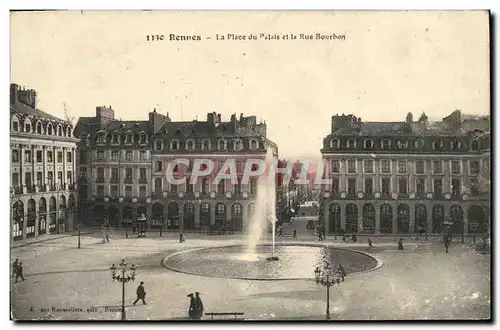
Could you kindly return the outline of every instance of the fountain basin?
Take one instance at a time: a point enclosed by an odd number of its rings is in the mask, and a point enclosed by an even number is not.
[[[304,244],[292,244],[276,244],[275,255],[279,259],[272,262],[267,260],[272,254],[272,245],[258,245],[254,252],[248,252],[247,246],[239,245],[205,248],[178,252],[166,257],[163,262],[168,269],[187,274],[210,277],[255,280],[287,280],[310,279],[314,277],[314,268],[325,266],[325,261],[334,266],[342,265],[348,274],[364,272],[373,270],[381,266],[383,262],[372,256],[358,251],[322,245]]]

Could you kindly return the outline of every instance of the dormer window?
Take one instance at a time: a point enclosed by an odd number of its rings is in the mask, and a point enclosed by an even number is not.
[[[66,135],[67,137],[71,137],[71,126],[67,126],[66,133]]]
[[[391,145],[391,141],[389,140],[383,140],[381,146],[382,144],[382,149],[389,149]]]
[[[202,150],[210,150],[210,141],[208,140],[204,140],[202,143]]]
[[[374,145],[373,140],[369,140],[371,139],[365,141],[365,148],[370,149],[374,147]]]
[[[31,131],[31,121],[28,119],[26,119],[25,122],[25,132],[30,133]]]
[[[125,136],[125,143],[128,144],[132,144],[133,142],[133,137],[131,133],[127,133]]]
[[[437,140],[435,141],[434,142],[434,149],[442,149],[444,146],[444,142],[441,140]]]
[[[47,134],[49,135],[53,135],[53,127],[51,123],[48,123],[47,128]]]
[[[20,127],[18,118],[15,116],[13,116],[11,121],[12,127],[10,128],[14,131],[19,131],[19,129]]]
[[[335,148],[339,148],[339,140],[337,139],[334,139],[330,140],[330,148],[337,149]]]
[[[479,148],[479,142],[477,140],[473,140],[475,141],[472,141],[471,148],[473,150],[478,150]]]
[[[352,139],[349,139],[347,142],[347,148],[356,148],[356,140]]]
[[[39,120],[36,124],[36,133],[38,134],[42,134],[43,132],[42,128],[42,124]]]
[[[451,148],[454,149],[458,149],[462,146],[461,145],[460,141],[456,140],[453,140],[451,143]]]
[[[139,137],[139,144],[146,144],[147,142],[147,135],[143,133],[141,133]]]
[[[55,135],[59,136],[62,136],[62,129],[61,125],[58,125],[57,128],[57,134]]]
[[[416,149],[422,149],[424,146],[424,141],[420,139],[415,141],[414,140],[414,145]]]
[[[227,149],[227,142],[224,140],[219,140],[218,145],[218,150],[222,151],[226,151]]]
[[[190,151],[194,150],[194,141],[192,140],[187,140],[186,143],[186,150]]]
[[[163,141],[161,140],[157,140],[155,143],[155,150],[157,150],[158,151],[163,149]]]
[[[403,140],[399,140],[398,143],[398,147],[401,149],[407,149],[408,147],[408,141]]]
[[[253,138],[250,142],[250,149],[253,150],[257,150],[258,148],[258,141],[254,139]]]
[[[119,135],[117,133],[113,133],[112,138],[112,143],[115,144],[119,144],[120,140],[119,139]]]
[[[241,150],[243,147],[242,141],[238,139],[234,139],[236,140],[233,140],[233,149],[236,150]]]
[[[101,144],[105,144],[106,142],[106,134],[104,133],[99,133],[97,139],[97,143]]]
[[[171,150],[178,150],[179,146],[179,142],[177,140],[173,140],[171,143]]]

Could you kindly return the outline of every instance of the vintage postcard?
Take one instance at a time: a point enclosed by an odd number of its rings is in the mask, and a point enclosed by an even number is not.
[[[199,321],[311,320],[336,321],[375,320],[491,320],[490,75],[490,12],[484,11],[14,11],[10,12],[10,247],[10,295],[12,320],[174,320]]]

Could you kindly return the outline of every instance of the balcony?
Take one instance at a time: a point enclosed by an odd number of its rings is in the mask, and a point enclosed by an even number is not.
[[[97,177],[95,182],[98,183],[104,183],[104,177]]]
[[[147,184],[148,183],[146,178],[139,178],[139,181],[138,179],[139,184]]]
[[[125,178],[124,181],[125,184],[132,184],[133,183],[133,179],[131,178]]]
[[[47,192],[48,190],[48,186],[46,184],[42,184],[40,185],[39,186],[39,192]]]
[[[23,187],[21,186],[15,186],[14,188],[13,186],[13,191],[15,195],[22,195],[23,193]]]
[[[36,191],[35,186],[33,185],[27,185],[26,188],[27,193],[35,193]]]

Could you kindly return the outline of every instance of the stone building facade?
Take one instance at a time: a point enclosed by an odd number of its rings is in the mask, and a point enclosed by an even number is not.
[[[485,232],[489,230],[490,198],[489,178],[490,142],[489,136],[490,122],[489,116],[464,116],[457,110],[441,121],[431,122],[424,113],[416,122],[410,112],[402,122],[364,122],[352,114],[332,116],[331,133],[324,140],[321,151],[323,160],[326,164],[326,176],[332,180],[331,185],[323,186],[322,199],[322,218],[329,233],[342,232],[361,232],[381,234],[415,233],[424,228],[429,233],[440,233],[448,229],[455,233]]]
[[[155,110],[149,113],[148,121],[116,121],[112,107],[98,107],[94,117],[80,118],[75,130],[80,139],[77,161],[79,173],[80,203],[88,206],[82,218],[94,224],[108,224],[112,226],[135,225],[145,220],[149,228],[172,230],[190,230],[203,228],[210,225],[220,226],[225,225],[237,230],[245,230],[253,211],[257,188],[255,184],[231,184],[227,181],[214,186],[212,181],[216,172],[195,182],[178,185],[172,184],[166,178],[170,163],[177,159],[184,158],[191,160],[189,166],[179,165],[172,169],[176,174],[183,173],[189,178],[195,158],[212,159],[218,166],[228,158],[235,159],[238,170],[243,170],[245,160],[249,158],[265,159],[268,148],[277,160],[277,146],[266,137],[266,123],[257,123],[255,116],[239,117],[232,115],[230,121],[222,122],[220,114],[208,113],[206,121],[173,122],[168,115],[162,115]]]
[[[75,157],[77,140],[74,136],[71,123],[53,116],[37,108],[37,94],[35,90],[22,88],[15,84],[10,85],[10,109],[11,183],[11,192],[10,199],[12,223],[11,232],[12,240],[21,240],[29,237],[52,233],[58,233],[73,230],[77,203],[76,179],[75,175],[76,161]]]

